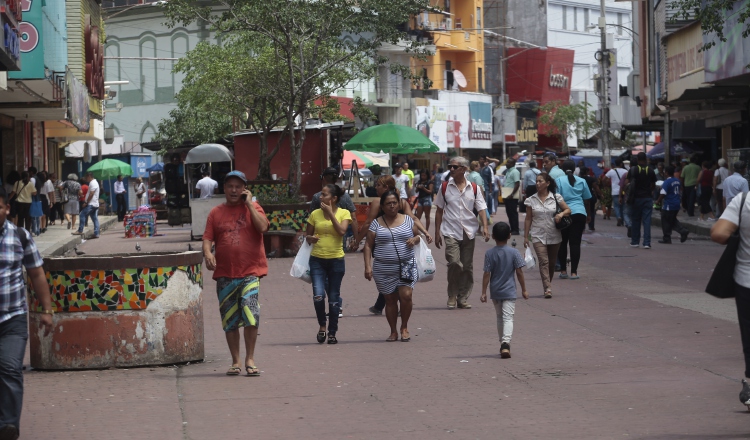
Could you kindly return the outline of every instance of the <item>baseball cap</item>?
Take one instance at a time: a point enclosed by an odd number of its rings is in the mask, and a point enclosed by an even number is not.
[[[688,163],[689,161],[689,159],[685,158],[684,158],[680,161],[683,163]]]
[[[329,175],[333,175],[337,176],[339,175],[339,171],[336,168],[332,167],[328,167],[326,168],[325,168],[322,174],[322,176]]]
[[[237,170],[236,170],[229,172],[225,177],[225,183],[229,178],[234,177],[241,179],[243,183],[247,183],[246,175],[242,172]]]
[[[394,169],[400,168],[402,165],[402,164],[397,162],[397,163],[394,164]]]

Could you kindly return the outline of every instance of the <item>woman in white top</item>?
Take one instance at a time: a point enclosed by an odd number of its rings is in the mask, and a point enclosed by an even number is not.
[[[551,282],[554,275],[555,260],[562,241],[562,235],[560,230],[556,228],[555,224],[560,222],[564,216],[570,216],[571,211],[560,194],[555,194],[556,188],[556,183],[545,171],[536,176],[536,184],[537,192],[526,199],[524,203],[527,207],[526,211],[524,241],[524,247],[528,248],[530,239],[535,251],[543,284],[545,298],[551,298]],[[563,211],[559,214],[556,214],[558,204]]]
[[[134,188],[136,195],[136,203],[137,207],[139,207],[148,204],[148,197],[146,184],[143,182],[142,178],[138,177],[134,183]]]

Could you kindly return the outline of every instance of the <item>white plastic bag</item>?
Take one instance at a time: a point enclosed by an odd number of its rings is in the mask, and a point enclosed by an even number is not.
[[[295,258],[292,266],[290,270],[290,274],[292,277],[300,279],[308,283],[312,283],[312,279],[310,273],[309,261],[313,247],[305,240],[304,240]]]
[[[527,270],[532,270],[537,265],[530,247],[527,247],[525,253],[525,262],[526,266],[525,266]]]
[[[426,243],[424,238],[421,238],[415,249],[415,256],[418,272],[418,282],[427,282],[433,280],[436,268],[436,264]]]

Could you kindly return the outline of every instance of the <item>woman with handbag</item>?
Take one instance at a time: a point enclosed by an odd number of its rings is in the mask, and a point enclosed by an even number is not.
[[[580,251],[583,232],[587,224],[591,219],[590,206],[588,201],[592,196],[587,183],[584,179],[574,175],[575,167],[575,162],[569,159],[563,162],[561,168],[567,175],[559,178],[555,182],[559,193],[571,210],[571,226],[562,230],[562,240],[558,255],[558,259],[561,269],[560,278],[565,279],[569,278],[574,280],[579,278],[577,271],[580,258]],[[571,271],[568,277],[567,269],[568,246],[570,246]]]
[[[136,203],[138,207],[148,204],[148,201],[146,196],[147,188],[142,179],[139,177],[135,179],[134,187],[136,195]]]
[[[61,186],[61,191],[64,213],[65,218],[67,222],[67,229],[75,228],[76,219],[79,217],[80,210],[79,199],[82,193],[82,186],[77,182],[78,178],[76,174],[72,173],[67,176],[68,178]]]
[[[340,198],[343,194],[343,189],[334,184],[326,184],[320,194],[320,208],[313,211],[308,218],[307,233],[306,239],[309,244],[314,245],[309,262],[312,281],[314,305],[319,325],[319,330],[317,334],[317,341],[322,344],[326,339],[326,322],[325,299],[327,294],[329,304],[327,344],[337,344],[338,321],[340,305],[340,290],[342,281],[345,274],[345,266],[343,246],[343,239],[351,219],[351,213],[346,209],[339,209],[337,205]]]
[[[374,279],[379,292],[386,297],[386,315],[391,331],[386,341],[390,342],[399,340],[399,334],[396,329],[399,310],[398,304],[400,301],[400,310],[401,320],[400,335],[402,343],[410,341],[408,323],[412,310],[412,295],[413,287],[417,280],[417,267],[414,252],[414,246],[419,243],[419,231],[410,216],[399,213],[400,205],[399,194],[395,191],[389,190],[380,197],[380,205],[384,214],[370,224],[364,250],[365,278],[369,281]]]
[[[30,211],[33,198],[36,194],[36,190],[35,185],[31,182],[29,173],[26,171],[21,172],[21,179],[15,183],[13,190],[9,196],[9,199],[13,204],[14,198],[17,205],[18,221],[17,226],[22,227],[31,232],[32,224],[32,219]]]
[[[544,171],[536,176],[536,193],[527,198],[524,203],[527,207],[526,212],[524,239],[524,247],[528,249],[530,240],[536,254],[544,290],[544,298],[552,298],[551,283],[554,276],[555,263],[562,240],[562,233],[557,225],[570,224],[570,217],[571,211],[561,195],[556,194],[556,182]]]

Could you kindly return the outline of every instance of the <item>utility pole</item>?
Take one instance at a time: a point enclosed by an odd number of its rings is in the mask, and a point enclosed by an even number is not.
[[[606,167],[611,167],[610,132],[609,93],[609,52],[607,49],[606,19],[605,0],[601,0],[601,14],[599,18],[598,26],[600,30],[601,41],[600,58],[601,73],[600,78],[602,82],[600,89],[600,98],[602,146],[603,159]]]

